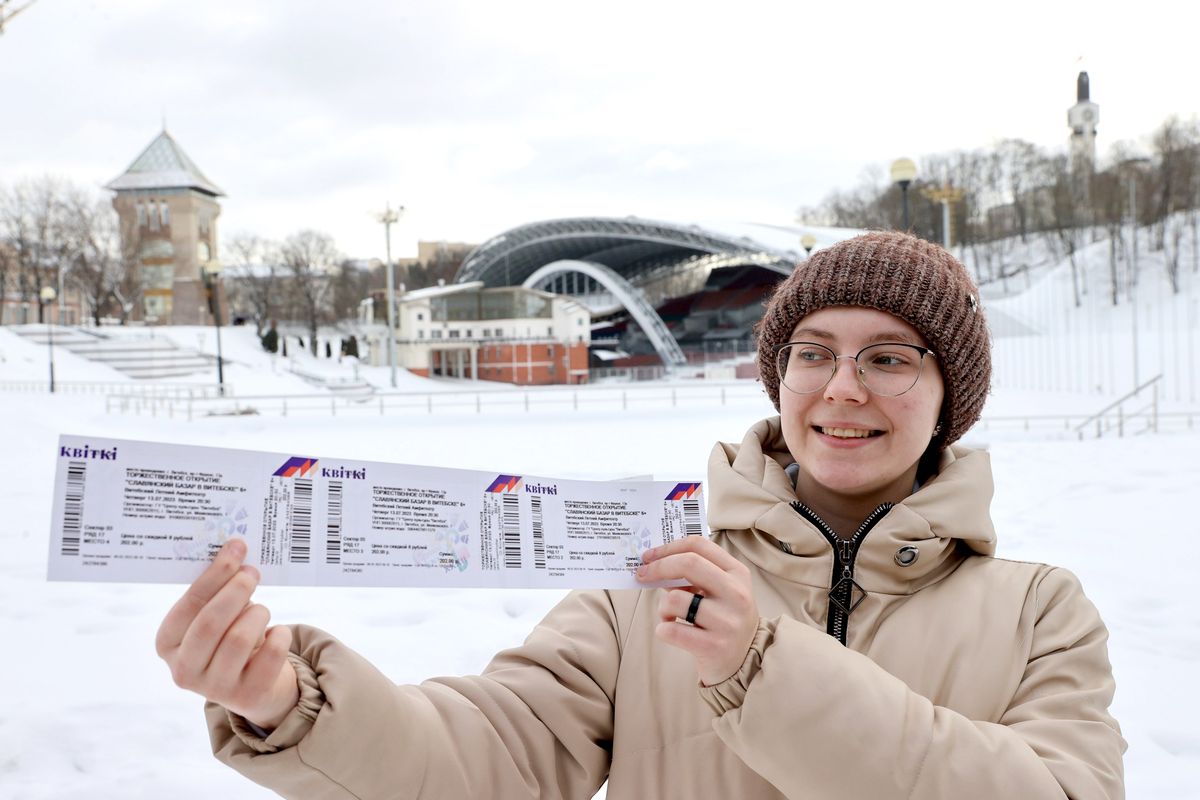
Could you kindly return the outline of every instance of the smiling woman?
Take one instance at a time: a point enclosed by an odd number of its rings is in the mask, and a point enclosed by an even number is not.
[[[482,674],[399,687],[331,635],[303,625],[268,627],[269,612],[250,600],[259,579],[238,542],[230,543],[165,618],[156,643],[178,684],[205,696],[214,752],[226,763],[287,797],[590,797],[607,778],[609,798],[1076,798],[1122,798],[1124,740],[1108,709],[1114,690],[1104,625],[1072,574],[1056,567],[996,559],[988,456],[955,444],[979,417],[990,378],[990,340],[975,288],[960,263],[938,247],[904,234],[874,232],[817,252],[777,287],[758,329],[760,376],[781,415],[759,422],[738,445],[717,444],[709,460],[709,539],[691,535],[644,553],[638,579],[672,588],[574,592],[553,609],[521,646],[498,654]]]

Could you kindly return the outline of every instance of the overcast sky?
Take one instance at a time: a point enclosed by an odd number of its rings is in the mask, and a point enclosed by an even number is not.
[[[882,172],[896,157],[986,146],[1006,136],[1064,148],[1077,71],[1087,68],[1100,114],[1099,152],[1121,139],[1141,139],[1173,113],[1188,119],[1200,112],[1197,49],[1200,4],[1194,2],[1084,3],[1071,2],[925,3],[602,0],[401,0],[385,3],[290,0],[41,0],[9,22],[0,40],[0,184],[49,173],[99,187],[122,172],[165,124],[193,160],[223,191],[222,236],[244,230],[275,238],[308,226],[330,232],[343,252],[356,257],[383,256],[384,234],[372,215],[389,201],[408,209],[392,239],[394,256],[414,254],[417,238],[478,242],[523,222],[569,215],[633,215],[683,221],[793,222],[796,207],[814,204],[834,188],[852,188],[872,166]]]

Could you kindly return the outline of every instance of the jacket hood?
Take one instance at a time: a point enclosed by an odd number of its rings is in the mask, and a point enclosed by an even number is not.
[[[955,445],[942,452],[937,474],[915,492],[889,510],[862,541],[855,564],[855,578],[868,591],[909,594],[947,575],[970,552],[991,557],[995,551],[995,531],[988,512],[993,488],[988,453]],[[833,557],[832,548],[824,534],[791,506],[799,499],[785,468],[794,461],[783,440],[779,416],[761,421],[749,430],[740,445],[717,443],[710,456],[708,472],[708,522],[715,536],[728,537],[728,545],[761,568],[788,580],[815,586],[829,586]],[[917,561],[903,567],[895,561],[896,551],[905,546],[918,548]]]

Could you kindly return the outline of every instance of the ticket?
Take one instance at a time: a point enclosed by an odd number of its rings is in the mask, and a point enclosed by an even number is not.
[[[59,439],[48,566],[49,580],[191,583],[228,539],[241,536],[248,544],[247,562],[260,569],[263,584],[295,585],[548,588],[645,588],[633,576],[644,550],[689,535],[706,535],[707,527],[700,481],[589,481],[230,449],[63,435]]]

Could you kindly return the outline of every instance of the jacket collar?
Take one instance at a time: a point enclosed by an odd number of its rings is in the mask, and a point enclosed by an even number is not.
[[[937,475],[891,509],[864,538],[855,562],[855,579],[869,592],[909,594],[945,576],[970,552],[991,556],[995,551],[995,532],[988,512],[993,489],[988,453],[955,446],[944,451]],[[798,498],[785,469],[793,460],[784,443],[778,416],[755,424],[739,445],[717,443],[710,456],[708,522],[715,533],[721,530],[729,545],[760,568],[790,581],[824,587],[830,586],[833,555],[829,540],[791,506]],[[917,547],[919,554],[915,562],[905,567],[896,562],[896,553],[903,547]]]

